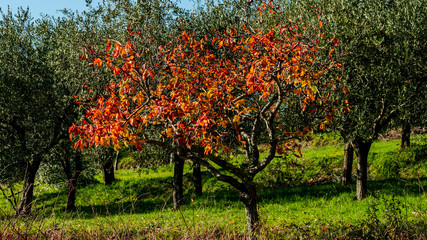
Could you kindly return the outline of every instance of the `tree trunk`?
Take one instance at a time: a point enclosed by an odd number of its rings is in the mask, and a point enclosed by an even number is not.
[[[344,157],[343,171],[342,180],[342,184],[344,185],[348,185],[352,183],[352,174],[353,156],[354,150],[352,145],[350,142],[346,142],[348,143],[345,143]]]
[[[23,185],[22,192],[22,198],[20,202],[19,208],[17,208],[15,212],[15,216],[27,216],[31,214],[33,200],[33,196],[34,186],[36,174],[40,166],[42,159],[42,158],[38,156],[36,157],[35,157],[32,164],[28,163]]]
[[[201,167],[199,163],[194,163],[193,166],[193,179],[195,191],[195,194],[199,196],[202,195],[202,182]]]
[[[75,204],[77,185],[77,181],[82,169],[81,155],[79,155],[75,160],[76,169],[75,170],[72,174],[70,178],[68,180],[68,189],[67,202],[66,209],[67,211],[74,210],[76,209]]]
[[[255,187],[251,184],[253,186],[249,186],[246,191],[242,192],[241,190],[240,195],[240,199],[244,205],[245,207],[246,217],[248,230],[250,235],[250,238],[252,238],[256,232],[258,228],[259,221],[259,217],[257,209],[257,192]]]
[[[174,164],[174,168],[173,189],[173,195],[174,209],[178,209],[182,204],[183,206],[183,176],[184,164],[184,160],[180,158],[177,154],[173,153],[171,155],[171,160]]]
[[[368,162],[367,160],[369,151],[372,144],[370,141],[366,142],[362,140],[357,140],[353,141],[353,146],[356,153],[357,159],[357,186],[356,190],[357,194],[357,200],[361,200],[366,197],[367,191],[367,174]]]
[[[401,142],[401,146],[400,146],[402,149],[410,147],[410,141],[411,129],[411,125],[407,122],[406,122],[402,124],[402,133]]]
[[[116,151],[116,155],[114,165],[114,171],[117,171],[118,170],[119,158],[119,151]]]
[[[108,157],[102,165],[103,175],[104,185],[110,185],[115,181],[114,170],[114,165],[113,158],[110,156],[108,156]]]

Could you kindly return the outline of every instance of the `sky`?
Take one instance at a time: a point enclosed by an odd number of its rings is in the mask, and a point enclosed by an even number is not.
[[[87,9],[85,0],[0,0],[0,7],[3,12],[7,12],[8,7],[9,5],[11,9],[14,14],[21,5],[25,9],[29,7],[32,17],[37,18],[39,17],[41,13],[45,14],[58,16],[61,14],[56,11],[59,9],[63,9],[65,8],[73,10],[78,10],[79,12],[83,11]],[[191,9],[193,6],[192,0],[181,0],[180,6],[187,9]],[[93,0],[91,5],[96,4],[103,0]]]

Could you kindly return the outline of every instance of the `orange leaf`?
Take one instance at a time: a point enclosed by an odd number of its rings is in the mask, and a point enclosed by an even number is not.
[[[172,128],[168,128],[166,131],[166,135],[170,138],[174,137],[173,136],[173,129]]]
[[[148,69],[147,70],[147,71],[152,79],[153,77],[154,79],[154,74],[155,76],[154,72]]]
[[[219,49],[223,46],[224,42],[222,40],[219,44],[218,50]]]
[[[298,95],[302,93],[302,91],[298,89],[294,89],[293,92]]]
[[[240,118],[240,116],[239,115],[235,115],[233,119],[233,122],[239,122]]]
[[[344,88],[342,89],[344,93],[345,95],[346,93],[346,95],[350,93],[348,89],[346,87],[342,87]]]
[[[96,58],[93,63],[93,64],[99,66],[97,67],[101,67],[102,63],[102,60],[98,58]]]

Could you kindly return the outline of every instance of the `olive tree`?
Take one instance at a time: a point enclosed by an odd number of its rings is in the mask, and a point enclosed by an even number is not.
[[[322,7],[325,16],[326,28],[338,38],[346,55],[343,60],[345,64],[345,76],[347,88],[350,93],[348,100],[351,106],[350,112],[342,115],[339,128],[342,135],[347,143],[344,180],[350,181],[352,152],[353,147],[357,157],[357,199],[363,199],[367,193],[368,154],[373,141],[377,139],[380,133],[386,130],[391,120],[399,117],[410,118],[409,112],[421,112],[410,108],[421,109],[425,100],[425,87],[423,82],[426,77],[425,64],[425,50],[426,10],[423,6],[423,1],[384,1],[380,0],[372,1],[359,1],[347,0],[345,1],[324,2],[315,1]]]

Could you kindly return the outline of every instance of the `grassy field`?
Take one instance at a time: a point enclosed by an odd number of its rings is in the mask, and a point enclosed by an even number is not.
[[[374,143],[369,157],[370,165],[369,197],[362,201],[355,201],[355,186],[343,186],[338,182],[343,154],[343,146],[339,144],[316,143],[304,149],[302,158],[290,158],[274,162],[256,179],[260,185],[259,211],[262,223],[258,239],[353,239],[357,238],[386,239],[426,239],[427,231],[427,136],[416,136],[412,139],[414,147],[404,151],[399,150],[399,140],[379,141]],[[238,199],[238,194],[226,184],[217,181],[204,171],[204,192],[202,196],[195,196],[192,189],[190,165],[186,165],[184,178],[186,206],[176,211],[172,211],[172,166],[165,166],[152,170],[124,169],[116,172],[117,181],[110,186],[104,186],[101,182],[101,176],[97,176],[98,181],[78,189],[77,202],[77,211],[65,212],[66,189],[53,189],[45,185],[39,185],[35,192],[36,203],[33,216],[25,219],[15,219],[10,217],[12,210],[4,198],[0,197],[0,238],[36,238],[59,239],[63,238],[78,239],[134,238],[143,239],[246,239],[246,225],[243,206]]]

